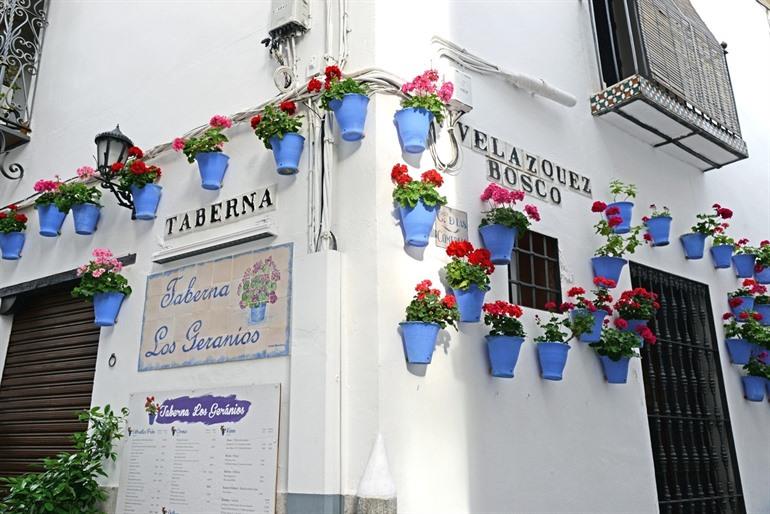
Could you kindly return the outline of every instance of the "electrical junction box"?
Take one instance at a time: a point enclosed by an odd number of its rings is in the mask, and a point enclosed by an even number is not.
[[[466,113],[472,110],[473,106],[472,99],[471,76],[453,66],[448,66],[444,74],[444,80],[453,82],[454,88],[454,93],[449,105],[453,109]]]
[[[285,37],[296,34],[302,34],[310,29],[310,0],[272,0],[271,9],[271,16],[269,28],[269,35],[274,38],[281,37]]]

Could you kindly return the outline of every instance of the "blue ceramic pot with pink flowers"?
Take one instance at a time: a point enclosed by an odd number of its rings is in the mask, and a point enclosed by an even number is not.
[[[430,364],[434,350],[437,337],[440,329],[440,325],[433,323],[417,321],[406,321],[400,323],[404,350],[408,363],[415,364]]]
[[[731,267],[731,259],[734,247],[734,245],[724,244],[722,245],[715,245],[710,248],[710,254],[711,254],[715,269],[725,269]]]
[[[429,129],[434,117],[430,111],[422,108],[407,108],[397,111],[394,117],[394,125],[396,126],[399,142],[403,151],[407,153],[420,153],[424,151],[427,145]]]
[[[479,227],[479,231],[485,248],[490,251],[492,263],[497,265],[510,263],[513,249],[518,238],[518,229],[515,227],[510,227],[499,224],[489,224]]]

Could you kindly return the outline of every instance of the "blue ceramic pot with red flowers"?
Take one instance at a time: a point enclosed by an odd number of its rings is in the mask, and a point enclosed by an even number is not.
[[[621,222],[618,224],[612,227],[614,233],[619,234],[629,233],[632,216],[632,212],[634,204],[631,202],[623,201],[621,202],[615,202],[608,204],[605,213],[608,220],[613,217],[616,216],[621,218]]]
[[[436,323],[431,323],[416,321],[406,321],[399,324],[401,328],[403,344],[407,360],[407,362],[415,364],[430,364],[440,326]]]
[[[621,331],[634,333],[637,337],[640,342],[640,348],[644,347],[644,339],[639,333],[640,327],[647,327],[648,320],[631,319],[633,320],[626,320],[627,325]]]
[[[755,266],[754,277],[757,282],[761,284],[770,284],[770,266],[763,266],[762,264],[756,263]]]
[[[364,130],[369,100],[368,96],[356,93],[349,93],[344,95],[341,100],[333,100],[329,102],[330,109],[335,113],[335,117],[340,128],[340,134],[343,140],[348,141],[360,141],[364,136]]]
[[[766,386],[764,377],[752,376],[741,376],[744,391],[744,395],[747,400],[756,402],[760,402],[764,400]]]
[[[408,108],[397,111],[394,117],[394,123],[396,127],[400,144],[403,151],[407,153],[420,153],[424,151],[427,145],[429,129],[434,116],[430,111],[422,108]]]
[[[644,223],[650,236],[650,241],[653,246],[665,246],[670,244],[670,230],[672,219],[670,216],[657,216],[649,219]]]
[[[201,187],[208,190],[217,190],[222,187],[223,179],[229,164],[229,156],[221,152],[200,152],[195,155],[195,160],[197,161],[201,178]]]
[[[519,355],[521,346],[524,339],[523,337],[497,335],[497,336],[488,335],[486,338],[488,354],[490,363],[491,375],[495,377],[506,378],[510,378],[514,377],[514,371]]]
[[[462,322],[478,322],[480,319],[486,290],[479,288],[476,284],[472,284],[467,289],[452,289],[457,302],[457,307],[460,315],[459,320]]]
[[[733,266],[737,277],[740,278],[748,278],[752,277],[754,273],[755,261],[756,257],[754,255],[746,254],[732,255]]]
[[[573,323],[578,316],[590,316],[593,322],[591,330],[578,335],[578,341],[585,343],[594,343],[599,341],[601,336],[601,332],[604,320],[607,315],[606,311],[599,309],[592,312],[587,309],[581,308],[575,308],[570,311],[570,317]]]
[[[703,256],[705,248],[706,235],[701,233],[690,233],[679,236],[683,247],[686,259],[694,260],[701,259]]]
[[[129,187],[133,198],[136,219],[145,220],[151,220],[156,218],[159,203],[162,193],[162,187],[156,184],[148,183],[141,187],[134,184]]]
[[[749,295],[745,296],[734,296],[732,297],[728,296],[728,304],[733,315],[734,315],[737,320],[741,314],[746,311],[749,312],[753,310],[754,304],[754,297]]]
[[[0,233],[0,250],[2,253],[2,259],[9,260],[16,260],[20,259],[21,254],[25,241],[25,233],[23,232],[13,231],[15,232]]]
[[[399,206],[399,213],[401,221],[401,226],[405,242],[408,246],[423,247],[428,245],[429,239],[439,208],[438,204],[430,207],[425,205],[422,199],[419,199],[415,207],[403,206]]]
[[[620,257],[606,256],[598,256],[591,259],[591,260],[594,277],[601,277],[612,280],[617,284],[624,266],[625,266],[628,261]]]
[[[731,259],[734,247],[733,245],[715,245],[710,248],[710,254],[711,254],[715,269],[725,269],[731,267]]]
[[[299,163],[304,147],[305,138],[297,133],[285,133],[282,138],[274,136],[268,140],[272,148],[278,174],[285,175],[293,175],[298,173]]]
[[[770,326],[770,304],[764,303],[757,303],[756,298],[753,307],[754,311],[762,317],[759,321],[761,325],[766,326]]]
[[[744,365],[748,363],[752,355],[759,352],[759,346],[743,338],[727,338],[725,341],[730,359],[731,363],[740,365]]]
[[[567,344],[559,342],[539,342],[537,345],[538,358],[541,370],[541,377],[547,380],[560,381],[563,377],[563,372],[565,367],[570,346]]]
[[[490,251],[492,264],[506,264],[510,263],[513,249],[518,238],[518,229],[515,227],[510,227],[499,224],[490,224],[479,227],[479,231],[485,248]]]
[[[621,357],[617,360],[612,360],[609,356],[600,355],[599,357],[607,382],[611,384],[623,384],[627,383],[628,370],[630,359],[629,357]]]

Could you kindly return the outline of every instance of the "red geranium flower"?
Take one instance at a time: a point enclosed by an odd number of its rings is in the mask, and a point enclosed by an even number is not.
[[[556,309],[556,303],[552,301],[550,301],[544,304],[544,308],[549,311],[552,311]]]
[[[608,219],[608,223],[610,227],[614,227],[620,225],[623,221],[621,217],[617,216],[612,216]]]
[[[586,290],[581,287],[575,286],[570,289],[567,293],[568,297],[572,297],[585,294]]]
[[[738,297],[734,297],[729,299],[728,303],[731,308],[735,308],[743,304],[743,300]]]
[[[143,152],[139,147],[133,146],[129,148],[128,152],[128,156],[140,159],[144,156]]]
[[[747,320],[749,317],[749,313],[748,311],[744,311],[739,314],[739,318],[742,320]]]
[[[14,218],[15,220],[16,221],[22,223],[26,223],[28,220],[27,216],[24,214],[16,214]]]
[[[449,243],[446,249],[446,254],[451,257],[463,258],[475,250],[474,249],[471,243],[467,241],[453,241]]]
[[[135,175],[140,175],[148,172],[146,164],[140,160],[136,160],[131,163],[130,168],[131,173]]]
[[[645,241],[652,241],[652,237],[650,233],[648,232],[646,232],[643,237]]]
[[[307,91],[310,92],[318,92],[321,90],[322,86],[322,82],[314,76],[309,82],[307,86]]]
[[[0,212],[0,219],[4,219],[7,218],[7,213],[5,212]]]
[[[253,130],[258,126],[262,119],[261,115],[256,115],[250,119],[250,124]]]
[[[611,206],[613,207],[608,207],[605,212],[605,214],[609,216],[613,215],[617,215],[620,214],[620,209],[616,206]]]
[[[628,328],[628,323],[625,319],[621,318],[616,318],[618,319],[615,319],[614,323],[617,328],[621,330],[626,330],[624,329]]]
[[[339,67],[335,65],[331,65],[326,67],[324,72],[326,77],[329,81],[336,79],[341,79],[342,75]]]
[[[717,213],[720,217],[724,219],[728,219],[732,217],[733,215],[733,211],[727,208],[717,208]]]
[[[19,210],[18,209],[18,205],[14,204],[10,204],[7,208],[13,211]]]
[[[733,314],[729,312],[727,312],[723,314],[722,319],[724,320],[728,320],[732,318],[733,316]]]
[[[118,172],[122,170],[124,166],[123,164],[119,162],[116,162],[111,165],[111,171],[115,173],[116,172]]]
[[[594,212],[604,212],[604,211],[607,207],[606,203],[599,201],[595,201],[592,205],[591,209],[593,213]]]
[[[290,115],[293,115],[296,111],[296,104],[292,101],[287,100],[280,103],[279,108],[283,111]]]
[[[450,309],[455,307],[456,305],[456,300],[455,296],[451,295],[447,295],[442,299],[442,303],[445,307],[450,308]]]
[[[436,187],[440,187],[443,183],[443,177],[434,169],[424,172],[421,176],[422,182],[426,183],[430,183],[436,186]]]

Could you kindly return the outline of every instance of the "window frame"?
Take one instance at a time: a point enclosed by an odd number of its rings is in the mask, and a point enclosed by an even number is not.
[[[529,238],[528,249],[522,249],[521,244],[517,244],[514,249],[508,267],[508,291],[509,301],[527,308],[545,310],[543,305],[537,305],[537,291],[545,291],[546,301],[553,301],[560,305],[562,301],[561,269],[560,264],[558,238],[540,232],[528,231],[520,239]],[[521,256],[525,256],[529,262],[530,271],[533,282],[521,281],[519,267]],[[544,268],[545,286],[538,284],[535,278],[536,258],[544,262]],[[543,242],[543,254],[533,247],[533,235],[540,236]],[[548,250],[549,240],[553,241],[555,256],[550,256]],[[550,284],[552,268],[555,267],[556,283]],[[532,303],[523,302],[524,294],[524,288]]]

